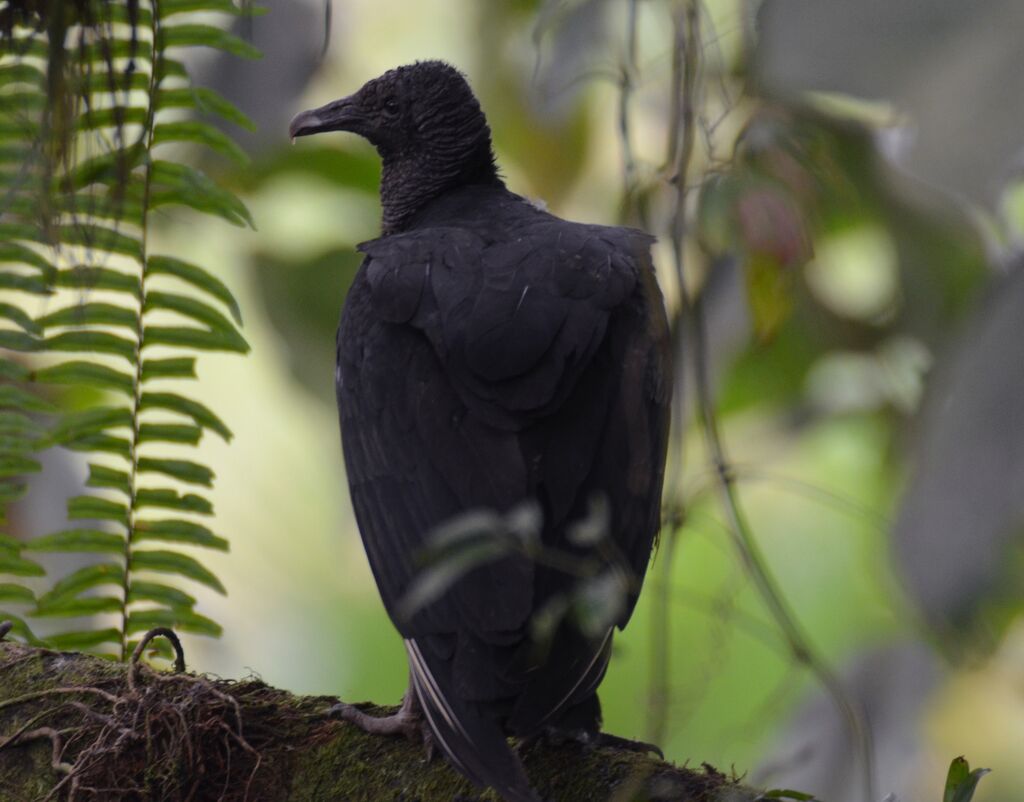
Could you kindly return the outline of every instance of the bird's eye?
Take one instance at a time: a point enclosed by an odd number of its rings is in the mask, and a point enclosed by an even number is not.
[[[384,103],[384,110],[390,114],[397,114],[399,110],[399,105],[397,101],[393,98],[388,98]]]

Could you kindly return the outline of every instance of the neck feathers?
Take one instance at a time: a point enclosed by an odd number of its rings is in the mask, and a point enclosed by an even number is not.
[[[484,128],[471,143],[452,141],[434,141],[429,150],[420,150],[405,154],[388,154],[384,156],[381,184],[381,196],[383,216],[382,235],[389,235],[405,230],[424,207],[433,200],[447,191],[464,186],[484,184],[502,184],[495,164],[488,128]]]

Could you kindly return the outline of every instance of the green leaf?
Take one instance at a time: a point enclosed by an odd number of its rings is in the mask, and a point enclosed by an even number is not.
[[[161,0],[159,7],[161,19],[166,19],[177,14],[199,11],[208,12],[215,11],[235,15],[243,14],[243,9],[236,5],[230,0]],[[247,9],[244,13],[249,13]]]
[[[221,217],[234,225],[255,227],[247,208],[233,193],[221,187],[202,172],[186,165],[164,160],[154,160],[151,172],[151,179],[154,185],[150,193],[149,203],[151,208],[169,204],[178,204]]]
[[[12,61],[0,66],[0,85],[6,86],[10,84],[27,83],[41,90],[45,86],[46,76],[43,71],[31,64],[21,61]]]
[[[141,91],[149,91],[150,77],[146,71],[137,71],[130,73],[126,71],[120,71],[98,70],[87,75],[82,90],[87,93],[94,93],[111,95],[132,90]],[[112,10],[123,10],[122,7],[111,4],[106,4],[106,8]],[[148,17],[149,11],[140,7],[138,10]],[[143,25],[147,24],[140,18],[139,22]]]
[[[193,522],[176,520],[166,520],[154,521],[140,520],[136,522],[135,540],[151,540],[184,543],[210,548],[222,551],[228,551],[229,545],[227,540],[214,534],[206,527]]]
[[[82,265],[61,270],[56,274],[56,285],[62,287],[68,287],[84,290],[107,290],[130,293],[137,298],[141,298],[142,294],[140,281],[136,276],[108,268]]]
[[[961,756],[954,759],[951,763],[948,773],[944,791],[943,802],[971,802],[980,779],[992,770],[983,768],[971,770],[968,761]]]
[[[95,434],[113,428],[131,428],[133,424],[132,412],[126,407],[97,407],[78,412],[68,413],[52,428],[50,437],[53,442],[58,444],[79,439],[85,436]]]
[[[62,446],[67,449],[80,452],[97,452],[113,454],[130,460],[131,452],[130,445],[127,439],[100,433],[87,435],[63,442]]]
[[[0,262],[11,262],[26,265],[37,268],[45,277],[54,274],[54,268],[50,261],[36,251],[26,246],[14,242],[6,241],[0,243]],[[36,232],[30,232],[28,239],[37,242],[40,238]]]
[[[7,242],[14,240],[24,240],[44,245],[54,244],[47,232],[40,226],[25,222],[18,222],[13,218],[0,222],[0,240]]]
[[[143,473],[159,473],[188,483],[211,487],[214,474],[212,470],[200,464],[187,460],[165,459],[156,459],[143,457],[138,460],[138,472]]]
[[[151,62],[153,51],[150,43],[140,38],[135,40],[127,39],[107,39],[102,42],[95,42],[75,51],[75,55],[80,62],[88,60],[105,64],[112,59],[126,58]]]
[[[194,597],[176,588],[159,583],[144,581],[133,581],[130,586],[128,596],[128,602],[148,601],[156,602],[173,609],[182,608],[187,609],[192,607],[197,602]]]
[[[45,573],[44,569],[36,563],[22,557],[16,553],[12,553],[4,550],[0,550],[0,574],[8,574],[16,576],[43,576]]]
[[[23,166],[28,165],[37,159],[37,153],[30,147],[26,146],[26,143],[4,138],[0,138],[0,164]]]
[[[101,498],[85,495],[72,497],[68,502],[68,517],[73,520],[89,519],[110,520],[126,525],[128,512],[126,505]]]
[[[37,121],[26,117],[12,118],[14,117],[0,117],[0,138],[5,139],[12,139],[24,141],[37,141],[40,135],[40,129]]]
[[[115,390],[132,396],[134,392],[134,380],[131,375],[103,365],[82,361],[71,361],[38,370],[31,374],[33,380],[41,383],[56,384],[85,385],[103,389]]]
[[[797,800],[800,802],[816,802],[816,798],[813,795],[788,789],[774,789],[760,794],[757,800],[766,799],[784,799]]]
[[[45,95],[37,91],[8,91],[0,96],[0,114],[8,115],[14,112],[38,112],[46,107],[47,100]]]
[[[0,478],[9,478],[21,476],[28,473],[33,473],[41,471],[41,466],[39,462],[29,457],[20,454],[4,453],[0,453]]]
[[[5,379],[13,381],[24,381],[29,380],[31,374],[29,370],[18,362],[8,359],[0,358],[0,379]]]
[[[199,350],[245,353],[249,352],[249,344],[236,332],[213,331],[188,327],[172,327],[148,326],[144,329],[143,346],[164,345],[192,348]]]
[[[119,612],[122,608],[121,600],[113,597],[72,597],[45,604],[41,600],[32,612],[33,617],[73,617],[90,616],[103,613]]]
[[[0,461],[5,456],[12,456],[16,455],[25,456],[30,452],[38,450],[45,445],[41,438],[22,433],[0,431]],[[5,477],[0,477],[0,479],[21,476],[25,471],[8,468],[11,472]],[[0,420],[4,415],[12,413],[0,412]],[[33,468],[30,472],[36,472]]]
[[[149,257],[147,264],[147,274],[161,274],[172,275],[208,292],[226,305],[238,326],[242,324],[240,308],[235,298],[223,282],[203,268],[172,257],[159,255]]]
[[[214,26],[198,24],[180,24],[160,28],[158,47],[162,50],[169,47],[186,46],[203,46],[216,48],[243,58],[258,59],[263,55],[258,49],[236,36]]]
[[[14,385],[5,384],[0,386],[0,409],[11,409],[24,411],[49,413],[55,411],[55,406],[45,399]]]
[[[0,602],[7,603],[13,602],[31,604],[35,603],[35,597],[31,590],[20,585],[8,583],[0,583]],[[0,620],[4,616],[0,613]]]
[[[541,523],[539,506],[532,502],[522,502],[503,515],[489,509],[476,509],[465,512],[441,523],[428,533],[426,545],[417,556],[423,565],[439,562],[458,551],[480,543],[498,543],[504,550],[518,548],[537,539]]]
[[[140,141],[128,147],[112,150],[86,160],[74,168],[67,178],[72,190],[79,190],[96,183],[110,186],[120,193],[128,192],[135,185],[140,197],[144,192],[144,182],[139,176],[138,181],[132,182],[133,170],[143,163],[146,152],[143,141]]]
[[[4,553],[17,554],[23,549],[23,542],[20,540],[4,533],[0,532],[0,553]]]
[[[164,359],[147,359],[143,361],[141,375],[142,382],[160,378],[196,378],[195,357],[177,357]]]
[[[228,136],[210,124],[200,121],[183,121],[160,123],[154,127],[154,146],[172,142],[191,142],[205,145],[242,166],[248,164],[249,158],[245,151]]]
[[[79,651],[86,650],[107,643],[120,643],[121,635],[119,629],[109,628],[95,631],[76,631],[48,636],[45,641],[55,650]]]
[[[4,348],[15,351],[28,353],[40,350],[42,341],[32,336],[20,331],[4,330],[0,330],[0,348]]]
[[[957,756],[950,764],[944,789],[944,793],[943,802],[952,802],[957,790],[970,775],[970,771],[969,762],[962,756]]]
[[[621,617],[628,590],[628,580],[620,570],[609,569],[593,577],[588,578],[578,586],[574,595],[572,608],[579,630],[589,636],[599,637],[610,629]]]
[[[46,645],[31,630],[25,621],[20,617],[12,614],[8,611],[4,610],[0,610],[0,620],[7,620],[13,623],[12,633],[18,637],[35,646],[41,646]]]
[[[124,233],[118,230],[91,223],[77,223],[72,225],[60,226],[59,231],[59,241],[64,246],[75,245],[94,251],[101,251],[133,257],[137,260],[142,260],[142,244],[138,238]]]
[[[81,192],[70,195],[62,195],[55,201],[60,211],[72,215],[111,219],[132,224],[141,228],[144,220],[144,210],[140,199],[118,196],[112,191],[108,197],[99,197]]]
[[[150,291],[146,297],[144,311],[149,312],[156,309],[172,311],[207,325],[213,330],[237,335],[237,331],[233,324],[221,313],[208,304],[188,296],[160,291]]]
[[[18,291],[38,295],[49,295],[54,292],[50,284],[43,280],[35,277],[21,275],[5,271],[0,271],[0,290]]]
[[[89,476],[85,484],[90,487],[107,488],[115,489],[127,496],[131,496],[131,486],[129,476],[127,472],[110,468],[106,466],[89,463]]]
[[[179,413],[192,418],[196,425],[215,431],[226,441],[230,441],[232,433],[220,419],[211,410],[201,403],[173,393],[155,392],[144,392],[140,400],[140,409],[163,409]]]
[[[138,490],[136,496],[136,507],[140,509],[147,507],[154,507],[206,515],[212,515],[213,509],[211,502],[205,498],[193,493],[180,494],[175,490],[163,488],[144,488]]]
[[[105,3],[101,8],[104,21],[111,22],[118,22],[129,25],[133,25],[138,28],[144,28],[152,25],[152,16],[151,11],[138,3],[134,4],[135,8],[131,10],[128,3],[123,4]]]
[[[52,606],[59,602],[74,598],[84,591],[103,585],[122,586],[124,578],[124,572],[121,566],[112,562],[106,562],[81,567],[59,580],[49,591],[39,598],[39,605]]]
[[[130,340],[107,332],[86,330],[63,332],[57,335],[46,338],[43,342],[46,348],[53,351],[105,353],[122,357],[129,361],[134,363],[136,356],[136,344]]]
[[[161,89],[158,96],[157,109],[181,107],[194,108],[202,112],[212,113],[251,132],[255,130],[255,123],[236,106],[211,88],[187,88]]]
[[[31,539],[24,544],[27,551],[50,552],[86,552],[120,554],[124,552],[125,544],[123,536],[108,532],[92,529],[69,529]]]
[[[177,77],[185,79],[186,81],[191,80],[188,70],[182,61],[167,57],[165,53],[162,59],[160,59],[156,66],[156,78],[161,82],[168,77]]]
[[[41,427],[29,417],[19,412],[14,412],[7,410],[0,410],[0,434],[11,434],[24,435],[34,437],[42,431]]]
[[[178,630],[215,637],[219,637],[222,633],[222,627],[212,620],[190,610],[180,608],[166,609],[137,610],[130,614],[127,623],[127,634],[132,634],[150,629],[159,626],[163,626]]]
[[[14,381],[24,381],[29,380],[31,374],[29,370],[18,362],[13,360],[0,357],[0,379],[4,379]]]
[[[194,558],[180,553],[160,550],[156,551],[147,551],[137,550],[132,553],[130,566],[132,571],[146,570],[150,571],[177,574],[190,578],[222,594],[227,594],[219,579]]]
[[[157,442],[167,442],[194,445],[200,441],[203,431],[200,427],[180,424],[150,424],[144,423],[139,427],[138,443]]]
[[[92,131],[104,128],[118,128],[128,125],[143,125],[147,122],[148,112],[146,108],[135,106],[115,106],[101,109],[87,109],[77,117],[75,126],[78,131]]]
[[[442,597],[463,576],[477,567],[505,556],[509,551],[508,545],[495,538],[468,545],[421,570],[416,574],[407,591],[398,603],[397,614],[400,619],[409,620],[425,606]]]
[[[33,319],[20,308],[10,304],[4,303],[0,303],[0,318],[5,318],[13,322],[29,334],[41,334],[41,328]]]
[[[45,327],[57,326],[110,325],[126,327],[134,331],[138,325],[138,316],[135,310],[108,303],[93,302],[75,304],[52,312],[38,319],[38,323]]]
[[[747,296],[752,314],[755,332],[761,341],[766,341],[772,339],[791,314],[793,309],[794,275],[792,271],[787,271],[768,256],[755,252],[747,259]]]
[[[4,506],[18,500],[24,496],[27,491],[27,486],[24,482],[4,481],[0,481],[0,522],[5,521],[4,512]]]

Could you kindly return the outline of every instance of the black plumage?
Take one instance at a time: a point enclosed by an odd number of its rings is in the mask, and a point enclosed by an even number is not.
[[[586,635],[567,622],[544,650],[530,641],[531,619],[551,598],[570,592],[577,578],[516,553],[471,570],[444,595],[406,620],[397,609],[419,567],[418,557],[432,529],[467,510],[488,508],[503,512],[532,499],[543,513],[542,540],[547,547],[584,557],[584,548],[567,540],[569,524],[584,517],[592,498],[602,497],[610,510],[610,536],[633,578],[617,626],[627,624],[658,532],[672,375],[664,311],[650,258],[651,237],[633,229],[579,224],[559,219],[506,189],[494,165],[489,127],[462,74],[442,62],[423,62],[386,72],[351,96],[294,118],[293,137],[330,130],[349,130],[370,139],[382,157],[383,236],[359,247],[366,256],[348,294],[338,334],[337,390],[345,461],[357,522],[384,604],[407,644],[412,684],[398,722],[406,728],[418,703],[436,740],[455,765],[477,783],[493,786],[509,800],[537,799],[505,735],[531,736],[552,727],[596,732],[601,722],[596,690],[608,663],[612,631]],[[348,716],[372,727],[359,713]]]

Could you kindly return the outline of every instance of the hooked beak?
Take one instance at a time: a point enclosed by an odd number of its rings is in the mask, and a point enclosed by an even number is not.
[[[327,104],[316,109],[301,112],[293,118],[289,126],[289,134],[292,139],[301,136],[305,136],[328,131],[347,131],[360,134],[364,120],[357,105],[350,96]]]

